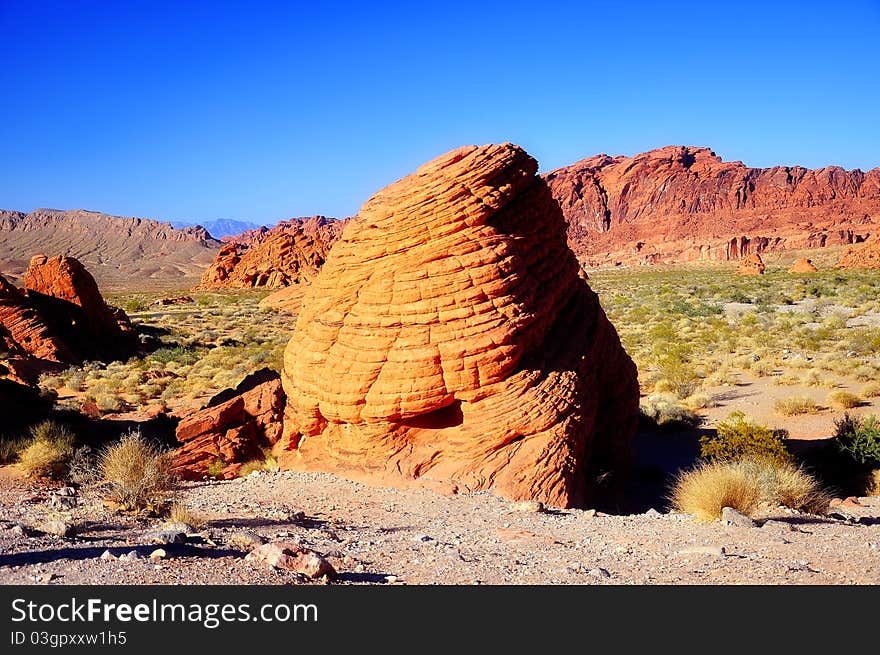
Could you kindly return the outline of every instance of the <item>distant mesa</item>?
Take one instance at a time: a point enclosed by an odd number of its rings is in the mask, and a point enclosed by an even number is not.
[[[106,305],[93,277],[77,259],[65,256],[49,257],[38,255],[33,258],[26,272],[24,289],[18,289],[0,275],[0,351],[13,378],[32,384],[42,371],[81,363],[86,360],[110,360],[127,358],[136,352],[139,340],[123,310]]]
[[[282,382],[287,398],[283,436],[273,449],[282,467],[333,472],[370,483],[428,487],[445,492],[489,490],[511,499],[534,499],[559,507],[581,506],[597,499],[601,480],[612,479],[625,464],[637,422],[639,393],[636,370],[566,243],[564,219],[545,182],[536,176],[537,162],[518,146],[508,144],[461,148],[436,159],[373,196],[346,227],[305,296],[293,336],[285,351]]]
[[[789,273],[804,273],[817,272],[818,268],[813,264],[812,260],[805,258],[800,258],[794,262],[794,263],[789,269]]]
[[[873,236],[863,244],[849,248],[843,254],[839,263],[840,267],[847,269],[867,268],[872,269],[880,268],[880,237]]]
[[[630,265],[708,260],[735,261],[756,253],[852,244],[877,231],[880,220],[880,167],[865,172],[832,166],[814,170],[796,166],[777,166],[770,168],[749,168],[741,162],[725,162],[707,147],[669,146],[629,157],[597,155],[543,175],[567,219],[569,244],[581,261],[590,266]]]
[[[208,290],[230,288],[264,288],[277,289],[311,281],[325,261],[331,247],[341,232],[346,222],[319,216],[306,219],[293,219],[281,222],[273,228],[261,228],[229,238],[217,254],[213,263],[204,273],[197,289]]]
[[[762,275],[765,271],[765,265],[760,255],[756,253],[753,253],[740,261],[737,268],[737,275]]]

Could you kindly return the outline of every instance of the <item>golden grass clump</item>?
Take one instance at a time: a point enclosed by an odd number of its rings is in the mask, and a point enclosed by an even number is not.
[[[744,459],[740,460],[715,460],[702,463],[692,470],[681,473],[676,479],[671,496],[671,503],[676,510],[693,516],[699,521],[710,521],[720,518],[722,507],[731,507],[747,515],[753,514],[761,503],[784,506],[793,509],[815,513],[824,512],[828,505],[830,497],[810,474],[792,464],[771,462],[767,460]]]
[[[865,385],[861,390],[860,395],[865,398],[874,398],[880,396],[880,383],[872,382]]]
[[[818,413],[821,409],[812,399],[804,396],[793,396],[786,398],[777,400],[774,404],[774,408],[776,412],[785,416],[792,416]]]
[[[74,452],[75,440],[75,435],[65,427],[53,421],[46,420],[33,427],[30,432],[31,437],[22,447],[18,455],[18,464],[28,476],[41,477],[62,478],[66,472],[68,464]]]
[[[830,393],[828,398],[831,405],[837,408],[844,409],[851,409],[859,406],[862,402],[862,398],[855,394],[842,390],[841,390]]]
[[[158,511],[166,502],[175,480],[171,470],[171,455],[143,437],[137,432],[132,431],[126,434],[117,442],[106,447],[100,455],[99,468],[104,479],[109,484],[111,497],[125,510],[143,510]]]
[[[760,501],[759,488],[738,462],[725,461],[704,462],[695,468],[678,476],[673,489],[671,499],[673,507],[680,512],[692,515],[699,521],[711,521],[720,518],[723,507],[731,507],[747,515],[752,514],[757,508]]]

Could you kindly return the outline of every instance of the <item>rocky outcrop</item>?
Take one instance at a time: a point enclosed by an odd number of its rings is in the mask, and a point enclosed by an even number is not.
[[[294,333],[285,352],[282,380],[287,396],[283,438],[273,449],[282,467],[333,472],[371,483],[425,486],[447,492],[487,489],[512,499],[533,499],[559,507],[579,506],[594,500],[599,482],[625,463],[637,420],[639,391],[635,369],[566,244],[564,219],[545,182],[536,176],[537,163],[519,147],[506,144],[463,148],[444,155],[373,196],[345,230],[307,293]]]
[[[336,231],[328,226],[324,229],[310,223],[306,225],[289,225],[260,232],[261,237],[237,242],[229,242],[220,249],[214,262],[204,274],[198,289],[245,288],[280,288],[312,280],[324,262],[331,246],[336,237]]]
[[[0,276],[0,350],[8,360],[8,366],[17,379],[33,382],[40,373],[64,365],[80,364],[85,360],[107,360],[127,358],[136,351],[138,340],[130,322],[122,310],[108,306],[101,295],[93,278],[80,262],[72,258],[35,256],[25,276],[26,289],[18,289]]]
[[[756,253],[753,253],[740,261],[737,267],[737,275],[760,275],[764,273],[765,269],[765,265],[760,255]]]
[[[318,216],[294,218],[280,221],[273,227],[267,227],[263,226],[244,231],[236,235],[223,237],[222,241],[248,247],[256,245],[271,235],[285,233],[296,235],[303,234],[330,246],[339,237],[346,224],[351,219],[335,219],[317,215]]]
[[[804,273],[817,272],[818,270],[811,260],[806,258],[798,258],[789,269],[789,273]]]
[[[85,210],[71,210],[37,209],[30,213],[0,210],[0,270],[8,277],[22,275],[32,256],[41,253],[61,253],[83,262],[102,286],[128,284],[132,279],[177,280],[197,279],[213,259],[220,244],[201,227],[174,229],[169,224],[144,218],[119,217]]]
[[[815,170],[785,166],[759,169],[746,167],[742,162],[725,162],[708,148],[669,146],[630,157],[597,155],[544,175],[567,220],[569,244],[581,260],[589,265],[669,263],[698,260],[737,260],[754,253],[855,243],[878,230],[880,223],[880,167],[867,172],[830,167]]]
[[[861,245],[847,249],[842,256],[839,263],[840,267],[848,269],[865,268],[873,269],[880,268],[880,237],[876,236],[867,240],[867,242]]]
[[[284,398],[279,375],[267,368],[247,376],[235,389],[228,389],[214,396],[205,408],[181,419],[176,431],[176,438],[181,444],[174,453],[174,469],[184,479],[200,479],[208,473],[209,467],[220,466],[224,478],[235,478],[243,463],[264,458],[263,450],[277,442],[281,435]]]
[[[259,308],[272,309],[295,315],[299,314],[305,294],[309,286],[308,282],[283,288],[267,296],[259,302]]]

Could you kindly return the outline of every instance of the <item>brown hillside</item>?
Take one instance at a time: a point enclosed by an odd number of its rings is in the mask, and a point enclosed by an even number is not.
[[[221,244],[200,227],[174,229],[169,224],[149,219],[120,217],[82,210],[63,211],[48,209],[38,209],[28,214],[15,211],[0,210],[0,273],[20,278],[33,256],[44,252],[59,253],[79,259],[93,274],[100,286],[117,285],[137,280],[142,286],[145,280],[167,280],[197,278],[212,261]]]

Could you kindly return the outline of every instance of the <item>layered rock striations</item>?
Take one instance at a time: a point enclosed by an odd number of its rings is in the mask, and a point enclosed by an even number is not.
[[[747,168],[742,162],[725,162],[708,148],[669,146],[630,157],[597,155],[544,175],[567,220],[569,244],[581,260],[591,266],[622,264],[668,263],[701,260],[737,260],[754,253],[855,243],[876,232],[880,221],[880,167],[866,172],[830,167],[814,170],[798,167]]]
[[[234,478],[244,462],[264,459],[263,449],[267,449],[279,440],[281,435],[284,398],[279,375],[267,368],[247,376],[235,389],[228,389],[214,396],[206,407],[182,419],[176,429],[176,438],[182,444],[174,451],[174,470],[184,479],[200,479],[208,473],[210,467],[219,466],[223,478]]]
[[[283,437],[274,448],[282,467],[327,471],[378,484],[425,486],[448,492],[488,489],[512,499],[531,498],[562,507],[583,505],[595,496],[598,479],[625,463],[639,412],[636,370],[566,244],[564,219],[545,182],[536,176],[537,162],[517,146],[506,144],[461,148],[428,163],[370,198],[346,229],[306,294],[293,336],[285,351],[282,381],[287,397]]]

